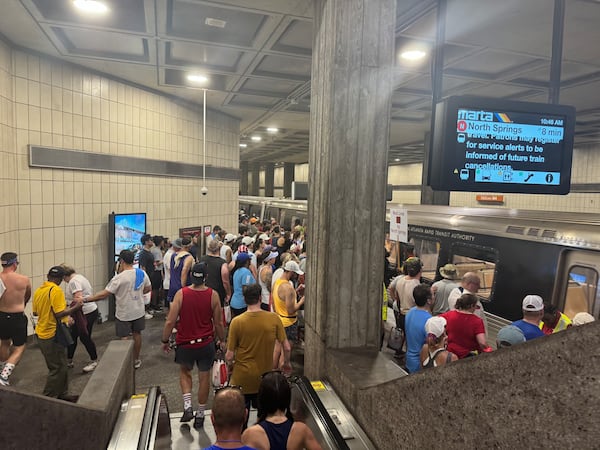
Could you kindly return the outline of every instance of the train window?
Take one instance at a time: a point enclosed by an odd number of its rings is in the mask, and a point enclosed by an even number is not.
[[[496,250],[490,248],[474,247],[456,244],[452,246],[452,263],[457,266],[460,277],[469,272],[474,272],[479,275],[481,282],[478,294],[483,300],[491,301],[495,275],[496,263],[498,258]]]
[[[567,290],[565,296],[565,300],[564,313],[572,319],[578,312],[586,312],[590,313],[596,317],[598,317],[600,306],[600,300],[598,290],[598,272],[593,268],[575,265],[569,268]]]
[[[424,239],[416,237],[412,237],[409,241],[414,248],[414,254],[420,258],[423,264],[422,277],[431,282],[435,279],[438,263],[440,245],[439,241]],[[408,257],[409,255],[401,255]]]

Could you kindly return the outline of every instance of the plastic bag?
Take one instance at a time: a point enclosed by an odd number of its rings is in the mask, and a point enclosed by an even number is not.
[[[400,349],[403,343],[403,331],[399,328],[395,327],[390,330],[390,333],[387,344],[388,348],[392,349],[396,351]]]
[[[229,304],[226,304],[223,309],[224,319],[226,325],[229,325],[232,319],[231,312],[231,308]]]
[[[150,303],[151,299],[151,292],[150,292],[143,294],[143,299],[144,305],[148,305]]]
[[[221,352],[218,352],[212,368],[212,383],[214,388],[216,389],[224,387],[228,385],[228,373],[227,366],[224,360]]]

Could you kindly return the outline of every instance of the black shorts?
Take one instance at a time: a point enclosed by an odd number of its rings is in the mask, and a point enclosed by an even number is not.
[[[298,339],[298,322],[295,322],[295,323],[289,326],[284,328],[286,335],[287,338],[290,343],[296,343]]]
[[[189,370],[193,369],[194,365],[197,365],[199,371],[203,372],[210,371],[212,368],[215,356],[215,346],[214,342],[210,342],[209,344],[202,347],[192,347],[178,346],[176,349],[175,358],[175,362],[183,366]]]
[[[24,313],[10,313],[0,312],[0,340],[12,340],[12,345],[16,347],[24,345],[27,339],[27,326],[28,322]]]
[[[163,283],[161,270],[160,272],[156,270],[154,271],[153,271],[150,277],[151,284],[152,288],[152,290],[157,290],[161,288]]]
[[[127,337],[134,332],[142,332],[145,328],[145,315],[139,318],[131,321],[122,321],[115,317],[115,328],[117,337],[124,338],[122,337]]]

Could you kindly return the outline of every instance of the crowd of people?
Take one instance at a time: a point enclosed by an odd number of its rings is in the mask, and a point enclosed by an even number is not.
[[[492,350],[486,339],[488,328],[483,306],[477,293],[482,282],[476,272],[467,272],[460,276],[458,267],[453,264],[447,264],[439,268],[440,279],[431,285],[421,282],[423,265],[419,257],[411,256],[403,262],[404,274],[391,278],[388,286],[387,295],[392,300],[397,328],[402,337],[394,356],[411,374],[424,368],[435,367]],[[573,325],[579,325],[595,320],[588,312],[580,312],[572,320],[550,303],[544,303],[542,296],[530,294],[522,300],[523,318],[501,328],[497,334],[496,348],[505,348],[540,337],[562,331]]]
[[[68,369],[74,368],[73,357],[80,341],[90,358],[81,370],[86,373],[94,371],[100,361],[92,334],[99,313],[97,302],[113,295],[115,299],[115,333],[118,339],[133,339],[134,369],[141,368],[142,334],[146,321],[167,309],[161,349],[168,353],[175,347],[175,361],[178,365],[183,404],[182,422],[193,421],[194,428],[202,429],[211,385],[211,372],[217,352],[224,354],[230,373],[230,384],[240,386],[245,412],[241,426],[234,434],[239,435],[248,425],[248,412],[251,406],[268,412],[261,419],[262,426],[273,423],[272,428],[282,429],[276,415],[287,413],[284,397],[271,412],[270,399],[259,400],[265,379],[279,382],[277,377],[260,377],[272,370],[281,371],[285,383],[292,370],[290,359],[292,345],[300,343],[302,337],[300,324],[304,302],[304,276],[305,258],[304,227],[297,220],[292,230],[285,230],[273,220],[260,223],[257,219],[241,216],[238,234],[229,233],[215,225],[208,236],[197,235],[170,240],[162,236],[143,235],[137,248],[123,250],[119,253],[114,276],[101,291],[94,293],[88,279],[66,263],[51,267],[43,284],[33,292],[29,278],[16,272],[19,262],[17,253],[8,252],[2,255],[0,281],[0,384],[6,386],[25,349],[27,330],[26,304],[31,297],[38,345],[49,369],[43,395],[70,401],[78,400],[68,392]],[[276,432],[277,438],[297,442],[286,448],[301,448],[298,443],[310,442],[306,448],[321,448],[312,441],[306,428],[290,422],[284,433]],[[221,395],[216,395],[212,419],[218,434],[231,428],[231,420],[218,414]],[[198,391],[196,408],[192,398],[194,366],[198,371]],[[266,448],[262,434],[252,431],[249,435],[258,440],[255,448]],[[222,393],[223,402],[235,403],[235,395]],[[226,308],[231,311],[231,319],[227,321]],[[64,343],[64,329],[70,337]]]

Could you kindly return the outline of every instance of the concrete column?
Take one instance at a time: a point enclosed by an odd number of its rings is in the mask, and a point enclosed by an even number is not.
[[[249,165],[250,177],[250,185],[249,189],[250,195],[255,196],[259,196],[260,166],[257,162]]]
[[[327,350],[348,349],[377,353],[379,347],[383,284],[385,201],[392,79],[394,56],[395,0],[315,0],[311,98],[311,117],[309,163],[309,256],[307,269],[305,373],[310,379],[324,375]]]
[[[286,198],[291,198],[292,192],[292,183],[295,177],[295,164],[286,162],[284,165],[284,173],[283,196]]]
[[[249,195],[248,186],[248,174],[249,176],[248,167],[248,161],[240,161],[240,186],[239,190],[241,195]]]
[[[274,197],[274,163],[267,163],[265,166],[265,197]]]

